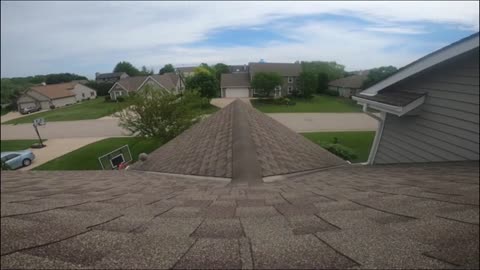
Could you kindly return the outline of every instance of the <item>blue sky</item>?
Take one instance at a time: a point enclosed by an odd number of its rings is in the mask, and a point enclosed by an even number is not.
[[[92,78],[96,72],[109,72],[118,61],[129,61],[139,67],[143,65],[156,70],[168,62],[178,66],[197,65],[202,62],[213,64],[220,62],[231,64],[242,64],[263,59],[268,62],[292,62],[298,60],[312,60],[335,61],[346,66],[347,70],[365,69],[385,65],[403,66],[424,55],[478,31],[479,25],[478,2],[363,2],[359,1],[339,2],[109,2],[1,2],[1,77],[24,76],[57,72],[73,72]]]

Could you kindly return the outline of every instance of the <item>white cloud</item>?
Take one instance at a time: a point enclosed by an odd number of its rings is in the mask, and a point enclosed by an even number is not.
[[[2,48],[1,52],[2,76],[17,76],[53,72],[75,72],[74,67],[82,66],[82,70],[113,64],[120,60],[127,60],[137,65],[157,65],[171,62],[175,64],[209,62],[243,63],[263,58],[273,61],[324,59],[335,60],[345,64],[350,68],[363,66],[367,63],[401,63],[418,56],[405,50],[386,53],[382,52],[384,48],[403,40],[397,37],[381,38],[379,33],[402,34],[421,34],[424,29],[414,26],[419,22],[430,22],[446,24],[465,29],[478,29],[478,2],[362,2],[356,1],[338,2],[191,2],[1,2],[2,11],[1,18]],[[270,43],[266,46],[253,47],[187,48],[187,44],[206,39],[213,31],[229,27],[268,27],[280,29],[282,33],[301,42],[295,43]],[[284,28],[281,23],[265,26],[271,22],[302,15],[333,14],[351,16],[370,21],[375,25],[365,29],[345,24],[332,25],[308,23],[294,29]],[[84,74],[90,76],[97,70],[89,70],[90,74]],[[72,69],[65,70],[69,62]],[[329,27],[332,31],[320,28]]]

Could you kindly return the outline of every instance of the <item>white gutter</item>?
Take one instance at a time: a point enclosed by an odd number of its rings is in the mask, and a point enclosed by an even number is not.
[[[365,165],[372,165],[376,155],[378,148],[379,143],[383,133],[385,119],[386,117],[386,112],[382,111],[380,112],[380,116],[378,116],[370,112],[368,112],[368,106],[367,104],[363,104],[363,112],[380,122],[377,130],[375,136],[370,153],[368,159],[366,163],[362,163]]]

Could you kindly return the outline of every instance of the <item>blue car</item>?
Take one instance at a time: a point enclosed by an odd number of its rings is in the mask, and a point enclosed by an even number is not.
[[[16,169],[22,167],[29,166],[35,158],[35,156],[31,150],[20,150],[22,151],[1,152],[0,158],[3,164],[4,163],[9,166],[8,167],[12,169]]]

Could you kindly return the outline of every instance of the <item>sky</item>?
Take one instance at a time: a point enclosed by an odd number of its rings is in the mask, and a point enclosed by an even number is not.
[[[70,72],[94,78],[96,72],[111,72],[118,61],[128,61],[139,68],[144,65],[157,71],[168,62],[177,67],[197,65],[203,63],[245,64],[262,60],[266,62],[333,61],[345,65],[347,71],[366,69],[388,65],[401,67],[433,51],[479,31],[479,1],[424,1],[365,2],[361,1],[331,2],[272,2],[237,2],[165,1],[161,2],[95,1],[79,2],[1,1],[1,77],[29,76],[39,74]]]

